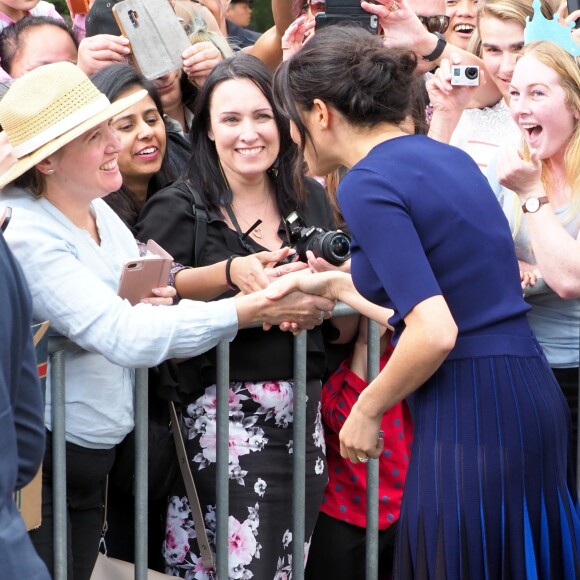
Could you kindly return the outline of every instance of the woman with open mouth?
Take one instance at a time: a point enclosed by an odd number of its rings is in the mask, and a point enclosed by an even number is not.
[[[451,66],[445,61],[427,84],[433,109],[430,136],[466,151],[476,162],[484,173],[494,158],[502,141],[507,137],[519,137],[519,130],[512,118],[508,107],[510,84],[517,58],[524,44],[524,30],[527,18],[532,19],[535,13],[530,0],[480,0],[477,6],[477,28],[472,37],[469,48],[484,61],[486,88],[489,84],[497,89],[497,98],[486,107],[464,108],[472,98],[477,87],[451,86]],[[553,11],[548,0],[541,0],[541,10],[544,17],[551,18]]]
[[[465,50],[467,49],[471,37],[476,27],[476,19],[478,0],[446,0],[446,13],[450,18],[450,23],[445,35],[446,40],[450,43]]]
[[[148,197],[175,179],[181,169],[168,151],[168,138],[161,99],[155,85],[141,76],[132,66],[117,63],[93,75],[93,82],[112,102],[143,89],[148,90],[145,98],[111,120],[111,125],[121,142],[121,149],[118,159],[119,169],[123,178],[123,183],[120,189],[108,195],[104,198],[130,229],[136,222],[140,212]]]
[[[497,172],[499,182],[504,186],[500,199],[511,226],[521,271],[530,271],[547,285],[536,283],[534,288],[526,287],[527,300],[531,307],[528,318],[567,400],[573,419],[572,456],[576,464],[579,342],[578,330],[580,319],[580,246],[578,241],[580,230],[580,186],[577,169],[580,144],[579,128],[580,108],[580,74],[575,59],[562,48],[549,42],[538,42],[525,46],[515,68],[510,89],[510,111],[523,136],[522,147],[506,149],[499,161]]]

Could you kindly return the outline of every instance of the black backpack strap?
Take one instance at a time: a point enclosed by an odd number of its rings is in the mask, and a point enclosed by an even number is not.
[[[198,266],[201,260],[207,236],[208,215],[202,201],[199,193],[185,180],[178,180],[171,185],[189,194],[192,198],[192,209],[195,222],[195,230],[194,245],[195,249],[194,262],[193,266]]]

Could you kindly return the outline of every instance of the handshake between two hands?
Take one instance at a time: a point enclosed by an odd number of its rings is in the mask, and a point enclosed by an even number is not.
[[[315,257],[311,251],[307,253],[308,263],[298,261],[281,264],[279,262],[294,252],[288,248],[282,248],[283,255],[278,255],[279,251],[274,253],[276,262],[263,269],[270,274],[269,280],[263,291],[273,308],[289,308],[287,319],[279,324],[280,330],[289,331],[296,335],[303,330],[309,330],[321,324],[326,319],[330,318],[338,297],[334,293],[337,276],[346,275],[339,270],[348,270],[349,263],[338,267],[332,265],[322,258]],[[263,322],[263,330],[268,330],[274,325],[269,322]],[[292,316],[294,310],[297,316]]]

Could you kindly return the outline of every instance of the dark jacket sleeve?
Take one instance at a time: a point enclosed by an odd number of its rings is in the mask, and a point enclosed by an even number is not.
[[[194,263],[194,249],[195,221],[192,204],[193,200],[190,194],[177,187],[169,186],[154,194],[146,203],[135,227],[137,239],[145,243],[150,239],[154,240],[164,249],[171,254],[175,262],[185,265],[190,265]]]
[[[6,246],[4,238],[0,235],[0,302],[2,306],[0,317],[0,342],[2,349],[0,375],[0,430],[3,439],[2,452],[0,456],[0,471],[5,475],[12,472],[12,484],[5,480],[4,485],[12,486],[11,492],[22,487],[34,477],[41,463],[44,450],[44,399],[38,378],[36,361],[31,333],[31,299],[20,268]]]
[[[49,580],[50,576],[46,567],[35,551],[13,498],[14,491],[21,488],[31,480],[39,469],[45,449],[44,398],[38,378],[37,368],[31,333],[32,312],[30,295],[20,268],[8,248],[2,234],[0,234],[0,489],[0,578],[28,578],[36,580]]]
[[[22,489],[36,474],[42,461],[44,450],[45,429],[44,424],[44,393],[42,393],[38,377],[37,363],[32,342],[32,337],[29,332],[25,342],[19,381],[19,392],[14,404],[14,421],[16,430],[19,462],[16,489]]]

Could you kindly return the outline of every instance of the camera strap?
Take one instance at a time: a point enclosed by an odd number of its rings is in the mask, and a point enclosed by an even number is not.
[[[258,219],[244,234],[242,231],[238,221],[232,208],[230,204],[225,204],[225,208],[231,221],[235,228],[240,242],[245,249],[252,254],[256,253],[256,251],[247,241],[248,237],[254,229],[258,227],[262,223],[262,219]]]

